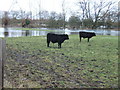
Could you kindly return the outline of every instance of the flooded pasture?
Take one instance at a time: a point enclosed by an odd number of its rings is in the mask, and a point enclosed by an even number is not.
[[[49,29],[43,29],[39,31],[35,30],[37,31],[33,30],[24,30],[20,29],[22,30],[18,30],[11,28],[0,28],[0,37],[15,37],[30,36],[37,36],[46,35],[48,32],[51,32],[51,30],[49,31]],[[107,35],[116,36],[120,36],[120,31],[109,30],[71,30],[67,29],[63,30],[56,30],[58,29],[54,30],[53,29],[54,33],[65,34],[71,35],[72,34],[78,34],[79,32],[80,31],[94,32],[98,35]]]

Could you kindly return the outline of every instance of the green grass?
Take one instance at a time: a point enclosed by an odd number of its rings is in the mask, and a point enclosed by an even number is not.
[[[50,44],[51,48],[46,47],[46,36],[32,37],[22,37],[10,38],[6,38],[7,48],[6,47],[7,53],[7,58],[5,68],[6,73],[5,71],[6,76],[5,79],[6,81],[11,83],[14,88],[15,87],[28,87],[47,88],[51,88],[49,87],[56,88],[87,88],[97,88],[95,87],[104,88],[117,87],[118,85],[118,37],[116,36],[97,36],[92,38],[88,44],[87,39],[82,39],[82,41],[80,44],[78,35],[70,35],[69,37],[70,39],[65,41],[62,45],[62,48],[60,49],[57,48],[57,44]],[[5,87],[10,87],[11,85],[5,84]]]

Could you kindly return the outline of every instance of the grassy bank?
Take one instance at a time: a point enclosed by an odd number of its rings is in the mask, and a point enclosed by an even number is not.
[[[30,30],[41,31],[45,31],[54,32],[56,30],[49,30],[36,28],[15,28],[15,30]]]
[[[115,36],[99,36],[93,37],[90,41],[90,43],[87,42],[87,39],[82,39],[82,41],[80,44],[79,40],[78,35],[70,35],[69,37],[70,39],[65,41],[62,45],[62,48],[60,49],[57,48],[57,44],[50,44],[51,48],[47,48],[46,45],[46,36],[32,37],[28,37],[8,38],[6,39],[7,47],[7,58],[5,66],[5,87],[19,87],[50,88],[50,87],[55,88],[76,88],[93,88],[97,87],[101,88],[102,87],[104,88],[117,87],[118,83],[118,38]]]
[[[49,30],[37,28],[15,28],[15,30],[29,30],[42,31],[55,31],[53,30]],[[110,30],[119,31],[119,29],[96,29],[99,30]],[[87,29],[89,28],[85,28],[83,29],[79,29],[82,30],[93,30],[91,28]],[[94,30],[95,30],[95,29],[94,28]]]

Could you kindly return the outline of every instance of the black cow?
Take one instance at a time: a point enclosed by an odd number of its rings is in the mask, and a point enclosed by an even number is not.
[[[64,41],[69,39],[68,35],[66,34],[60,34],[48,33],[47,36],[47,47],[49,47],[50,41],[53,43],[58,43],[58,48],[61,48],[61,45]]]
[[[81,43],[81,38],[83,37],[84,38],[88,38],[88,41],[89,43],[89,39],[93,37],[94,36],[95,36],[97,35],[93,32],[81,32],[83,31],[79,32],[80,41]]]

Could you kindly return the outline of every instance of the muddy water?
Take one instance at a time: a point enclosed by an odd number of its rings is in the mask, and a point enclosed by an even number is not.
[[[50,31],[45,31],[43,28],[43,31],[28,30],[17,30],[10,28],[0,28],[0,37],[15,37],[30,36],[38,36],[45,35]],[[54,29],[55,33],[64,34],[62,33],[70,35],[73,34],[78,34],[79,31],[85,31],[94,32],[98,35],[109,35],[116,36],[120,36],[120,31],[108,30],[72,30],[67,29],[63,30],[55,30]],[[49,30],[48,28],[47,30]]]

